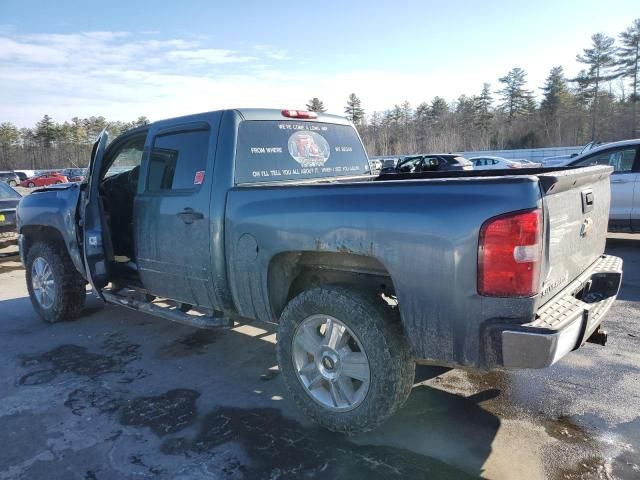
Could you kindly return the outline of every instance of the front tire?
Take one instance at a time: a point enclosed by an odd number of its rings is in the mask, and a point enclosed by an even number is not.
[[[381,424],[405,402],[412,388],[415,371],[415,363],[401,329],[399,320],[393,311],[376,298],[338,286],[324,286],[303,292],[290,301],[284,310],[280,319],[277,347],[278,363],[287,389],[302,411],[314,421],[329,430],[351,434],[372,430]]]
[[[33,182],[29,182],[28,185],[28,187],[32,188],[36,186],[35,185]]]
[[[29,294],[33,307],[41,318],[48,323],[77,318],[81,313],[84,306],[86,295],[85,280],[75,268],[67,252],[58,246],[43,242],[37,242],[28,251],[26,263],[26,277]]]
[[[10,179],[9,184],[11,187],[15,187],[17,186],[17,182],[15,180],[11,180]]]

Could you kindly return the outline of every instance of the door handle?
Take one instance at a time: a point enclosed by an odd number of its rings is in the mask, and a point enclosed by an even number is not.
[[[194,211],[193,208],[187,207],[182,211],[177,213],[177,216],[181,218],[186,224],[192,224],[196,220],[200,220],[204,218],[203,213]]]

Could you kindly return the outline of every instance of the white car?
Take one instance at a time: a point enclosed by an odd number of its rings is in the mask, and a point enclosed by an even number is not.
[[[519,162],[515,161],[506,159],[501,157],[491,156],[483,156],[477,157],[469,158],[469,161],[473,163],[474,169],[510,169],[521,168],[524,166]]]
[[[614,171],[610,178],[611,186],[611,198],[609,224],[609,231],[636,232],[640,233],[640,139],[607,143],[594,148],[571,159],[566,165],[575,166],[609,165],[614,167]]]

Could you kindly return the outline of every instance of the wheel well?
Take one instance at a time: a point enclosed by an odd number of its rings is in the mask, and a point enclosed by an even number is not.
[[[23,236],[24,240],[23,239],[24,258],[26,258],[31,247],[31,246],[40,241],[49,243],[56,246],[66,249],[65,243],[61,233],[56,228],[48,226],[37,226],[29,225],[22,228],[21,232]]]
[[[322,252],[304,252],[288,252],[277,255],[270,262],[268,273],[268,288],[270,305],[275,318],[279,318],[288,301],[303,291],[322,285],[331,284],[337,284],[362,290],[373,291],[390,296],[395,296],[395,290],[391,276],[383,264],[373,257],[348,253]]]

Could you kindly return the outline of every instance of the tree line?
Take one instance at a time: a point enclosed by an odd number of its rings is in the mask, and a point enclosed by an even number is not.
[[[582,145],[590,141],[612,141],[640,137],[640,126],[638,121],[640,44],[640,19],[636,19],[631,26],[619,34],[618,41],[601,33],[591,36],[592,44],[576,56],[576,60],[585,66],[574,78],[568,78],[562,66],[553,66],[540,90],[540,102],[527,86],[527,72],[518,66],[499,78],[499,87],[496,91],[486,82],[475,96],[461,95],[456,101],[449,103],[444,98],[437,96],[414,107],[406,101],[389,109],[366,114],[361,101],[355,93],[348,96],[344,112],[357,125],[369,155],[389,155],[407,153],[485,150]],[[314,96],[306,105],[309,110],[326,111],[323,102]]]
[[[150,122],[147,117],[141,116],[133,122],[109,121],[102,116],[83,118],[74,117],[70,122],[57,123],[47,114],[32,128],[18,128],[10,122],[0,123],[0,170],[19,169],[50,169],[70,167],[86,167],[93,143],[102,130],[106,128],[112,138],[129,129],[144,125]]]
[[[453,103],[437,96],[414,107],[406,101],[383,111],[375,111],[367,115],[360,98],[354,93],[349,94],[344,110],[345,115],[355,122],[369,155],[387,155],[422,152],[525,148],[581,145],[590,141],[611,141],[640,137],[638,117],[640,52],[640,19],[636,19],[616,40],[599,32],[591,37],[591,45],[576,56],[576,60],[585,66],[574,78],[568,78],[562,66],[553,66],[540,90],[540,101],[528,87],[526,70],[516,66],[499,79],[499,86],[495,90],[486,82],[475,96],[460,95]],[[94,138],[106,127],[113,138],[125,130],[149,123],[145,116],[131,122],[111,122],[103,117],[76,118],[60,123],[45,115],[33,128],[18,128],[10,122],[0,123],[0,170],[15,168],[44,169],[86,165]],[[307,109],[318,112],[327,111],[323,101],[314,96],[306,105]]]

